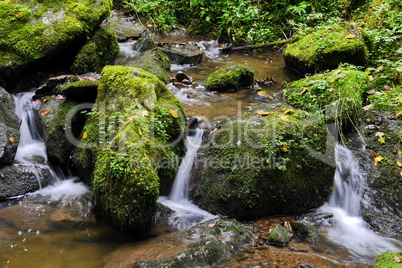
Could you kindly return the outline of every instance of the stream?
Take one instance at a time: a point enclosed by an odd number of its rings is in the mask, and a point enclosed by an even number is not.
[[[43,141],[37,131],[32,108],[34,104],[30,101],[33,93],[21,93],[15,96],[16,112],[22,120],[21,131],[21,142],[17,152],[16,163],[26,165],[33,169],[39,165],[49,168],[51,175],[51,186],[45,187],[34,193],[8,199],[0,204],[0,267],[120,267],[119,262],[113,262],[116,256],[137,255],[142,259],[153,259],[154,250],[173,252],[185,249],[185,245],[177,245],[169,235],[176,229],[189,228],[198,222],[208,220],[217,217],[198,208],[188,199],[187,186],[192,164],[198,148],[202,141],[202,130],[197,128],[193,135],[186,138],[187,151],[175,179],[172,192],[169,196],[160,197],[159,201],[175,211],[169,222],[173,229],[166,227],[153,230],[151,239],[136,241],[121,233],[92,209],[90,189],[74,177],[66,176],[56,168],[49,166]],[[397,250],[401,248],[401,238],[392,238],[370,231],[359,215],[361,192],[359,187],[364,179],[350,151],[343,147],[338,147],[338,168],[334,179],[338,189],[324,206],[311,213],[313,215],[334,214],[334,218],[322,220],[318,228],[320,239],[314,246],[293,240],[287,248],[278,248],[262,244],[248,248],[243,252],[216,266],[218,267],[298,267],[302,264],[310,264],[316,267],[369,267],[373,265],[375,256],[386,250]],[[210,122],[222,121],[249,110],[252,106],[277,100],[276,93],[283,89],[283,84],[301,78],[298,74],[286,68],[280,53],[242,53],[220,54],[213,50],[205,51],[204,60],[200,65],[194,66],[172,65],[172,74],[182,71],[193,78],[193,86],[179,90],[169,87],[172,92],[182,101],[189,116],[196,116]],[[272,77],[276,80],[275,84],[263,86],[262,90],[266,91],[273,98],[266,98],[248,89],[219,94],[205,91],[202,85],[202,80],[219,66],[232,62],[247,64],[256,71],[256,79],[261,80],[266,77]],[[258,232],[276,222],[280,223],[294,217],[274,217],[245,223],[253,227]],[[128,43],[123,43],[117,62],[121,63],[137,54]],[[185,39],[194,42],[199,40]]]

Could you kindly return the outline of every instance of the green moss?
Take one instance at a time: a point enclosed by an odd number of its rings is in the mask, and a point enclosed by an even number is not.
[[[315,243],[318,238],[318,233],[315,227],[309,224],[302,222],[295,221],[291,222],[292,231],[295,233],[295,236],[310,243]]]
[[[361,114],[363,101],[362,95],[366,91],[368,80],[368,75],[351,67],[346,68],[342,68],[322,74],[318,74],[299,80],[287,85],[284,96],[289,104],[301,109],[311,112],[320,112],[324,113],[328,122],[340,122],[344,130],[351,126],[350,122],[357,126]]]
[[[93,71],[97,68],[102,67],[107,64],[110,63],[119,52],[120,50],[115,33],[112,29],[99,28],[92,37],[81,49],[77,55],[71,67],[71,71],[75,73],[85,73],[91,71]]]
[[[396,258],[402,259],[402,251],[396,252],[395,252],[388,251],[383,253],[376,258],[376,263],[374,267],[375,268],[398,268],[402,267],[402,265],[401,263],[396,261]]]
[[[284,59],[287,65],[304,73],[311,73],[324,70],[337,68],[340,63],[348,63],[356,65],[365,65],[367,61],[367,50],[361,30],[354,25],[345,25],[344,27],[340,26],[333,26],[318,30],[303,37],[298,41],[288,45],[283,54]]]
[[[20,4],[10,1],[4,1],[0,2],[0,45],[4,56],[0,58],[0,70],[5,67],[10,68],[17,68],[26,63],[35,60],[41,59],[56,51],[65,47],[72,41],[81,35],[88,33],[104,19],[107,17],[111,9],[112,4],[110,0],[90,0],[78,1],[70,0],[62,4],[57,0],[55,1],[45,1],[41,2],[33,1]],[[8,55],[18,55],[17,62],[11,64],[7,61]]]
[[[322,117],[317,116],[282,105],[279,109],[274,105],[263,105],[250,113],[226,122],[219,127],[210,138],[207,145],[200,149],[198,161],[199,165],[195,173],[193,183],[199,185],[194,194],[194,198],[200,206],[215,213],[241,218],[256,218],[264,216],[291,213],[299,213],[322,204],[328,196],[332,189],[334,169],[333,164],[333,140],[326,140],[327,128]],[[315,156],[305,149],[309,148],[319,154],[326,153],[326,157]],[[266,112],[268,116],[257,116]]]
[[[245,65],[241,64],[229,64],[208,75],[206,79],[204,84],[207,90],[225,91],[238,89],[243,86],[249,86],[253,84],[254,78],[254,71],[249,67]]]
[[[402,110],[402,89],[401,85],[396,87],[390,88],[388,91],[383,88],[379,90],[374,92],[374,94],[373,94],[368,97],[368,101],[372,104],[372,109],[376,110],[385,111],[389,111],[398,112]]]
[[[89,113],[89,117],[83,132],[83,142],[88,145],[92,143],[95,148],[89,149],[80,149],[77,153],[76,160],[83,161],[80,165],[92,167],[92,163],[86,159],[88,155],[93,155],[95,165],[92,180],[95,207],[110,220],[123,231],[129,231],[146,234],[156,211],[156,201],[159,195],[160,178],[165,181],[172,180],[177,170],[178,157],[183,151],[183,139],[185,116],[183,109],[180,103],[157,77],[141,69],[121,66],[106,66],[103,70],[101,76],[101,83],[98,89],[98,95],[94,110]],[[179,117],[172,116],[172,111],[179,114]]]
[[[277,224],[272,230],[270,233],[269,232],[267,243],[281,247],[282,247],[286,246],[290,241],[293,235],[294,234],[281,225]]]

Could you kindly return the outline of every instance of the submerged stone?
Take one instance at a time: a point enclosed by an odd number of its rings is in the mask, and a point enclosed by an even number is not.
[[[311,114],[285,105],[273,104],[258,107],[247,114],[229,120],[219,125],[208,137],[198,154],[192,180],[194,202],[203,208],[215,214],[226,215],[242,219],[253,219],[269,215],[298,214],[322,205],[332,190],[335,167],[333,138],[327,135],[328,129],[322,116],[318,114]]]
[[[283,54],[286,65],[302,73],[312,73],[325,70],[337,68],[340,63],[348,63],[360,66],[364,66],[367,62],[368,54],[364,40],[362,30],[354,25],[347,25],[342,26],[333,26],[318,30],[303,37],[298,41],[288,45]]]
[[[270,232],[268,236],[267,243],[273,245],[281,247],[287,246],[293,236],[293,233],[286,228],[281,225],[277,224]]]
[[[241,87],[245,87],[253,85],[254,80],[254,70],[247,66],[243,64],[229,64],[220,68],[216,71],[208,75],[205,81],[204,85],[207,90],[214,91],[227,91],[236,90]]]

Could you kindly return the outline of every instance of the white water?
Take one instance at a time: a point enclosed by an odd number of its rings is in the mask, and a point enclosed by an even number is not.
[[[34,93],[32,92],[23,92],[14,96],[17,116],[21,119],[20,134],[20,140],[15,159],[18,165],[23,165],[36,175],[41,189],[29,195],[38,195],[47,196],[50,202],[60,202],[64,205],[70,204],[73,202],[79,206],[83,205],[78,200],[84,197],[84,202],[89,202],[90,198],[86,197],[91,194],[89,188],[82,183],[77,183],[75,182],[77,178],[70,178],[66,179],[63,173],[60,171],[56,173],[54,169],[49,166],[45,143],[39,133],[35,117],[34,104],[32,100]],[[37,169],[38,167],[49,170],[51,178],[49,178],[51,185],[42,189],[40,182],[41,173]]]
[[[360,170],[357,162],[351,151],[341,145],[337,145],[336,154],[336,159],[337,167],[335,175],[335,189],[327,203],[319,209],[322,211],[334,214],[335,225],[328,229],[328,239],[342,247],[346,247],[355,255],[359,257],[374,257],[386,251],[398,251],[401,245],[397,245],[399,241],[381,236],[367,228],[367,224],[360,216],[360,204],[362,196],[362,190],[364,182],[364,177]]]
[[[169,224],[174,227],[180,229],[186,229],[196,224],[217,217],[201,209],[192,203],[189,199],[189,192],[188,190],[190,177],[190,173],[192,169],[197,151],[200,146],[202,141],[203,131],[202,129],[197,128],[193,136],[186,136],[186,147],[187,151],[185,156],[182,160],[175,178],[171,194],[167,197],[160,197],[158,202],[166,206],[175,211],[169,220]]]

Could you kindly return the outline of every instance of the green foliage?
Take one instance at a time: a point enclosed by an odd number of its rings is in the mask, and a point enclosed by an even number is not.
[[[402,251],[396,252],[387,251],[378,256],[376,260],[376,264],[375,264],[374,268],[399,268],[401,267],[401,263],[399,262],[397,262],[396,258],[398,259],[402,259]]]

